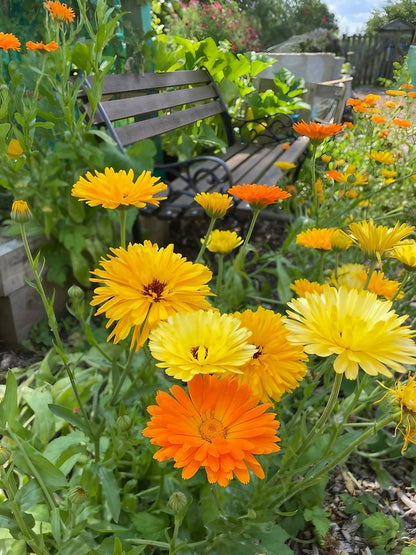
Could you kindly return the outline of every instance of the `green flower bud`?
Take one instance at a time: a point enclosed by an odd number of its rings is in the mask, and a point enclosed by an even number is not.
[[[80,302],[84,300],[84,291],[77,285],[72,285],[68,290],[68,295],[70,299],[74,304],[78,304]]]
[[[13,202],[11,211],[10,216],[12,220],[20,224],[28,223],[32,217],[29,207],[25,200],[18,200]]]
[[[68,498],[71,502],[71,503],[75,505],[79,505],[85,501],[87,499],[88,495],[86,489],[81,486],[77,485],[79,486],[75,486],[69,490],[68,494]]]
[[[179,515],[183,514],[187,506],[187,499],[185,495],[181,492],[174,492],[170,497],[167,504],[169,508],[173,510],[175,514],[175,515]]]
[[[125,432],[129,430],[131,428],[132,422],[131,418],[127,415],[125,414],[119,416],[116,421],[116,425],[117,429],[121,432]]]

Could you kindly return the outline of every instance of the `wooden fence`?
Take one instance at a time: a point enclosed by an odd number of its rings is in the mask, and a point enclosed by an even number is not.
[[[375,34],[355,35],[350,36],[344,35],[341,40],[341,53],[351,64],[353,68],[354,81],[354,85],[379,85],[379,77],[391,79],[393,75],[393,65],[395,61],[403,62],[403,58],[407,53],[409,45],[409,39],[399,35],[385,34],[380,32]]]

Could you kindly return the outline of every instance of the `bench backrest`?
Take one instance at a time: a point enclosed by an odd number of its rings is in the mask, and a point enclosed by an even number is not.
[[[144,139],[154,137],[215,115],[220,115],[223,119],[226,135],[229,145],[233,144],[234,138],[229,115],[219,92],[209,73],[205,69],[197,70],[180,70],[172,72],[158,73],[107,75],[104,81],[103,96],[100,104],[102,109],[94,113],[93,124],[110,124],[105,119],[105,113],[111,123],[123,120],[124,125],[115,127],[115,131],[122,146],[126,146]],[[79,95],[86,102],[87,98],[85,91]],[[90,113],[87,101],[82,108]],[[92,78],[87,78],[88,83],[92,84]]]

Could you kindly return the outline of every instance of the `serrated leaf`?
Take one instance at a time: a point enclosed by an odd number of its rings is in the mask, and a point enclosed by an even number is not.
[[[321,539],[325,538],[329,530],[330,526],[330,521],[327,512],[320,507],[315,506],[311,509],[307,508],[304,511],[304,517],[306,521],[311,521],[315,528],[318,535]]]

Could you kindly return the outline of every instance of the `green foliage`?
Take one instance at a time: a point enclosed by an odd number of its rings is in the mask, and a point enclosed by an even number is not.
[[[379,28],[385,24],[395,19],[402,19],[408,23],[416,25],[416,8],[415,3],[411,0],[386,0],[386,4],[378,8],[373,9],[370,17],[366,23],[366,32],[371,33],[377,32]]]

